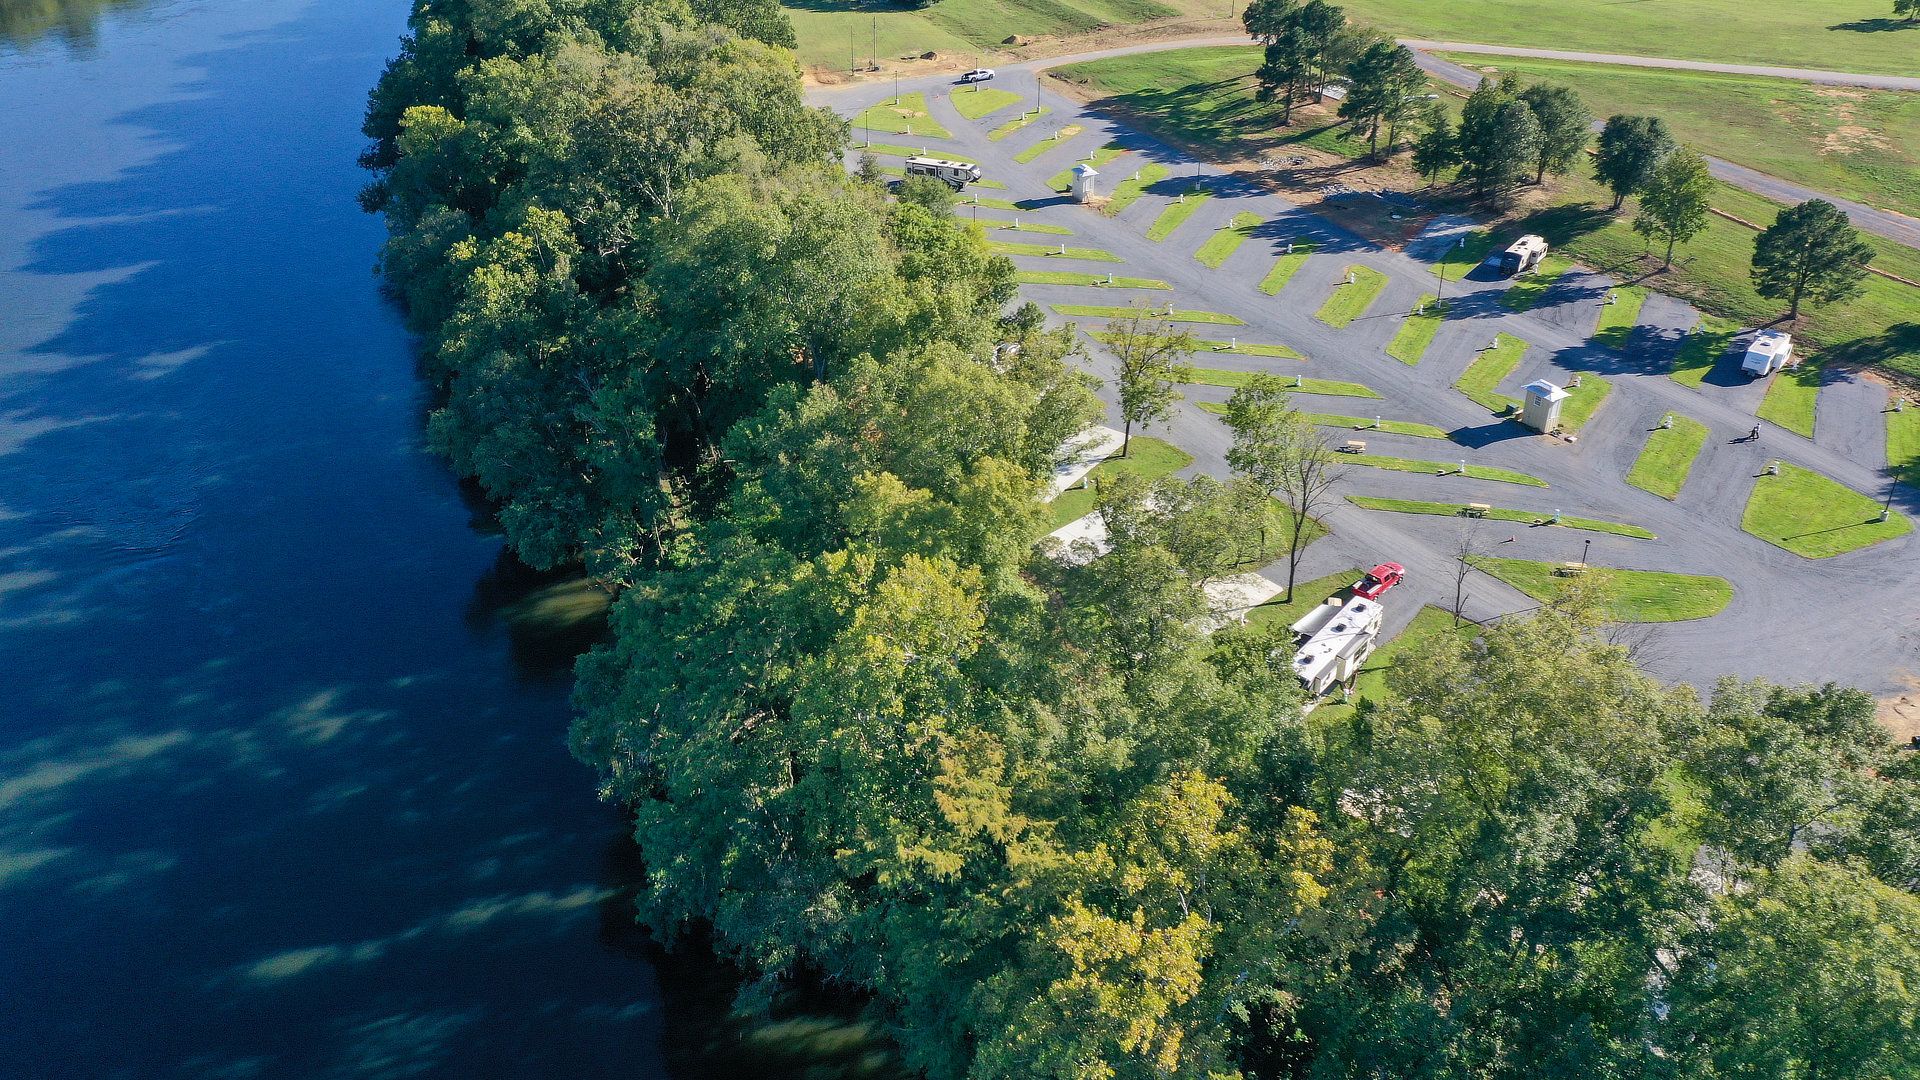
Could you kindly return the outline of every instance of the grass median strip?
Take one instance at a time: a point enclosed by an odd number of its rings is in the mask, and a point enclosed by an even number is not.
[[[1294,241],[1291,246],[1292,250],[1280,256],[1259,284],[1260,291],[1268,295],[1276,295],[1281,291],[1317,247],[1312,242]]]
[[[1072,230],[1066,227],[1050,223],[1010,220],[988,219],[977,222],[984,229],[995,231],[1004,230],[1012,232],[1065,236],[1072,235]]]
[[[968,200],[956,204],[956,209],[963,210],[976,205],[980,207],[1011,212],[1023,211],[1028,208],[1013,201],[1000,198],[970,194]]]
[[[1561,428],[1568,432],[1578,432],[1595,414],[1611,393],[1611,385],[1606,379],[1591,373],[1580,374],[1578,386],[1569,385],[1565,388],[1570,395],[1562,404],[1560,420]]]
[[[1920,488],[1920,407],[1909,405],[1896,413],[1890,408],[1884,414],[1886,421],[1886,448],[1889,465],[1901,482]]]
[[[1814,471],[1781,462],[1779,475],[1758,476],[1743,515],[1742,528],[1763,540],[1806,558],[1827,558],[1889,540],[1912,531],[1911,521],[1896,510],[1884,522],[1879,520],[1882,503]]]
[[[851,148],[869,152],[878,156],[884,156],[908,158],[927,156],[969,164],[978,164],[977,159],[943,148],[921,147],[879,142],[855,142]]]
[[[1550,522],[1551,513],[1494,507],[1473,515],[1485,519],[1537,525],[1548,525],[1641,539],[1657,539],[1656,534],[1642,527],[1621,523],[1563,515],[1558,523]],[[1389,512],[1452,517],[1466,516],[1471,507],[1465,504],[1367,497],[1348,495],[1348,501],[1365,509]]]
[[[1296,393],[1376,399],[1381,396],[1366,386],[1353,382],[1280,376],[1282,390]],[[1239,388],[1249,385],[1255,373],[1200,367],[1190,369],[1192,383],[1230,388]],[[1217,412],[1224,412],[1224,406],[1213,408],[1211,403],[1203,403],[1202,408]]]
[[[1150,163],[1137,170],[1132,176],[1114,185],[1111,196],[1102,209],[1109,216],[1118,214],[1135,202],[1154,184],[1166,179],[1170,174],[1166,166],[1156,163]]]
[[[1593,338],[1594,343],[1615,350],[1624,350],[1630,339],[1647,296],[1647,289],[1639,286],[1620,286],[1611,291],[1615,302],[1603,305]]]
[[[1487,466],[1467,465],[1464,474],[1457,463],[1413,459],[1367,454],[1342,455],[1341,460],[1360,466],[1439,476],[1455,476],[1543,488],[1548,486],[1544,480],[1517,471]]]
[[[1348,266],[1346,276],[1317,312],[1317,318],[1333,328],[1344,328],[1363,314],[1387,284],[1387,275],[1358,264]]]
[[[1709,434],[1707,426],[1693,419],[1671,413],[1674,427],[1657,429],[1650,434],[1627,477],[1629,484],[1670,500],[1675,499],[1687,480],[1697,456],[1703,447]]]
[[[1081,484],[1060,494],[1049,503],[1053,516],[1052,528],[1057,528],[1086,515],[1095,508],[1097,487],[1105,480],[1117,474],[1129,474],[1151,481],[1175,473],[1192,462],[1191,455],[1161,440],[1146,436],[1134,436],[1131,440],[1127,457],[1110,456],[1095,467]]]
[[[1011,91],[995,88],[976,86],[954,91],[949,94],[949,100],[956,111],[966,119],[975,120],[1023,100],[1024,95]]]
[[[1546,294],[1574,265],[1570,259],[1550,255],[1541,262],[1537,269],[1510,287],[1501,297],[1502,304],[1511,311],[1524,312],[1536,306]]]
[[[1242,245],[1265,220],[1259,215],[1251,212],[1242,212],[1235,215],[1229,224],[1217,230],[1194,254],[1194,259],[1209,268],[1216,269]]]
[[[1728,350],[1741,327],[1733,321],[1703,314],[1698,323],[1689,333],[1676,358],[1670,377],[1680,384],[1697,389]]]
[[[951,133],[928,113],[928,107],[924,92],[914,91],[872,106],[857,115],[851,122],[851,127],[893,134],[902,134],[931,138],[951,138]]]
[[[1083,128],[1077,124],[1069,124],[1060,128],[1050,137],[1039,141],[1015,154],[1015,160],[1023,164],[1030,163],[1050,151],[1068,143],[1082,132]]]
[[[995,254],[1014,256],[1048,257],[1099,262],[1121,262],[1120,257],[1100,249],[1038,243],[1025,243],[995,239],[989,241],[989,249]]]
[[[1104,318],[1123,318],[1138,315],[1180,323],[1193,323],[1223,325],[1243,325],[1243,321],[1229,314],[1199,310],[1181,309],[1148,309],[1134,306],[1054,304],[1053,309],[1056,313],[1071,317]]]
[[[1478,569],[1509,584],[1544,604],[1559,600],[1574,583],[1584,579],[1594,581],[1605,600],[1608,614],[1617,621],[1641,623],[1686,621],[1718,615],[1732,599],[1732,584],[1722,577],[1595,567],[1579,577],[1558,575],[1556,563],[1478,556],[1469,560]]]
[[[1816,420],[1817,396],[1823,379],[1820,364],[1815,360],[1803,360],[1799,365],[1778,372],[1767,389],[1757,416],[1808,438],[1813,438]]]
[[[1212,196],[1204,192],[1184,194],[1176,198],[1175,202],[1166,206],[1149,228],[1147,234],[1148,239],[1157,242],[1163,241],[1196,212]]]
[[[1023,112],[1020,116],[1010,119],[990,132],[987,137],[993,141],[999,141],[1030,124],[1035,122],[1050,114],[1051,110],[1043,106],[1036,112]]]
[[[1410,366],[1418,365],[1445,319],[1447,307],[1432,295],[1424,295],[1415,303],[1414,308],[1385,350],[1390,356]]]
[[[1433,425],[1381,418],[1376,425],[1374,418],[1341,415],[1337,414],[1299,413],[1302,419],[1319,426],[1342,427],[1361,433],[1372,431],[1423,438],[1450,439],[1449,433]]]
[[[1494,239],[1492,233],[1483,229],[1476,229],[1464,235],[1464,245],[1458,240],[1442,251],[1438,258],[1432,260],[1434,273],[1444,281],[1459,281],[1478,266],[1492,249]]]
[[[1138,289],[1170,290],[1171,286],[1166,282],[1151,278],[1091,274],[1086,272],[1066,271],[1032,271],[1022,270],[1016,272],[1016,282],[1024,284],[1045,284],[1092,287]]]
[[[1523,340],[1504,333],[1499,333],[1493,346],[1481,352],[1453,385],[1473,401],[1492,412],[1502,414],[1517,408],[1520,402],[1497,392],[1496,388],[1515,370],[1530,345]]]
[[[1204,355],[1209,352],[1230,355],[1254,356],[1295,360],[1305,360],[1302,355],[1287,346],[1275,344],[1247,343],[1206,339],[1194,339]],[[1112,343],[1113,336],[1104,331],[1091,331],[1090,336],[1103,342]]]
[[[1083,159],[1098,171],[1126,152],[1125,148],[1111,145],[1097,149],[1090,158]],[[1049,179],[1048,186],[1056,192],[1065,193],[1071,190],[1074,165],[1062,170]]]

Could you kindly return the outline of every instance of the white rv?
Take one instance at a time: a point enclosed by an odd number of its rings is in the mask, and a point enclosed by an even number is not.
[[[1748,348],[1741,366],[1742,372],[1751,378],[1762,378],[1783,369],[1792,357],[1792,338],[1788,333],[1770,330],[1758,333]]]
[[[1497,269],[1505,275],[1512,276],[1537,267],[1549,249],[1547,242],[1539,235],[1529,234],[1521,237],[1495,257]]]
[[[1305,615],[1291,627],[1297,645],[1292,667],[1311,697],[1317,698],[1355,677],[1375,649],[1383,620],[1383,610],[1377,602],[1356,596],[1344,603],[1332,599]]]
[[[960,191],[969,183],[980,181],[982,174],[980,168],[975,164],[928,157],[913,157],[906,161],[905,170],[906,176],[931,176],[942,180],[956,191]]]

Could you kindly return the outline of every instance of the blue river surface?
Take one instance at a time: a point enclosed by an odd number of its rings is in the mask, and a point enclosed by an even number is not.
[[[453,476],[421,447],[425,401],[408,336],[370,273],[383,226],[355,206],[364,97],[404,33],[404,0],[95,0],[31,26],[36,3],[0,37],[0,1074],[10,1077],[622,1077],[868,1073],[879,1050],[844,1068],[762,1057],[722,1029],[732,987],[711,961],[661,954],[632,923],[631,889],[640,872],[619,810],[595,800],[594,777],[565,751],[571,657],[583,642],[512,612],[579,598],[517,567]]]

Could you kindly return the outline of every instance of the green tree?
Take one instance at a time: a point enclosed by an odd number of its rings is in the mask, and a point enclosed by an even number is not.
[[[1663,121],[1656,117],[1616,115],[1608,118],[1599,137],[1595,160],[1595,177],[1612,191],[1614,198],[1612,208],[1618,211],[1627,196],[1641,192],[1650,181],[1658,165],[1676,146]]]
[[[1664,1036],[1669,1052],[1690,1075],[1712,1077],[1887,1078],[1920,1074],[1920,898],[1887,886],[1858,871],[1796,855],[1758,879],[1750,890],[1727,893],[1718,903],[1701,939],[1685,950],[1667,996],[1671,1007]]]
[[[1548,84],[1535,84],[1525,88],[1519,95],[1531,111],[1540,128],[1540,138],[1534,161],[1534,183],[1542,183],[1547,173],[1561,174],[1569,170],[1580,157],[1589,140],[1591,119],[1580,96],[1570,88]]]
[[[1297,25],[1289,24],[1265,49],[1262,63],[1256,74],[1258,85],[1255,98],[1264,103],[1278,102],[1281,107],[1280,125],[1284,127],[1290,125],[1293,108],[1302,89],[1309,83],[1314,46],[1307,31]]]
[[[1460,161],[1461,176],[1470,182],[1476,195],[1483,197],[1497,194],[1522,182],[1539,159],[1543,132],[1530,107],[1516,96],[1508,84],[1488,81],[1475,90],[1463,108],[1454,139]]]
[[[1893,0],[1893,9],[1895,13],[1904,17],[1905,21],[1912,22],[1920,18],[1920,0]]]
[[[1788,319],[1797,318],[1803,300],[1826,305],[1858,297],[1863,291],[1867,265],[1875,254],[1841,210],[1825,200],[1814,199],[1781,211],[1773,224],[1755,237],[1751,277],[1760,296],[1789,301]]]
[[[1633,222],[1633,229],[1651,241],[1664,241],[1666,245],[1663,269],[1671,268],[1675,245],[1688,242],[1705,229],[1709,220],[1713,182],[1704,159],[1692,149],[1682,146],[1666,156],[1655,168],[1640,196],[1639,209]]]
[[[1425,75],[1418,65],[1411,50],[1397,43],[1379,42],[1370,47],[1347,68],[1348,84],[1347,93],[1338,110],[1339,117],[1357,125],[1366,125],[1371,153],[1377,154],[1379,132],[1383,119],[1403,117],[1403,107],[1409,99],[1418,99],[1426,81]]]
[[[1281,379],[1262,373],[1231,394],[1224,417],[1234,439],[1227,456],[1230,467],[1259,495],[1262,506],[1276,499],[1288,509],[1286,599],[1291,600],[1308,533],[1331,499],[1332,489],[1345,476],[1336,456],[1316,429],[1291,408]]]
[[[1176,385],[1189,379],[1189,360],[1198,346],[1190,333],[1142,311],[1110,320],[1103,340],[1116,358],[1116,383],[1123,426],[1123,458],[1129,454],[1131,430],[1136,424],[1145,427],[1171,419],[1173,405],[1183,399]]]
[[[1440,173],[1460,163],[1458,144],[1450,124],[1442,112],[1433,126],[1428,128],[1414,143],[1412,154],[1412,163],[1416,171],[1427,180],[1430,186],[1436,182]]]
[[[1292,24],[1299,6],[1296,0],[1253,0],[1243,11],[1242,19],[1243,25],[1249,35],[1269,47],[1278,42]]]

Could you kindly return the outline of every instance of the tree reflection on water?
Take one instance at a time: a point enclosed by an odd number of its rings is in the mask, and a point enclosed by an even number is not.
[[[125,13],[149,6],[154,0],[0,0],[0,49],[10,48],[24,50],[47,38],[61,41],[73,50],[90,49],[96,40],[98,24],[108,13]]]

